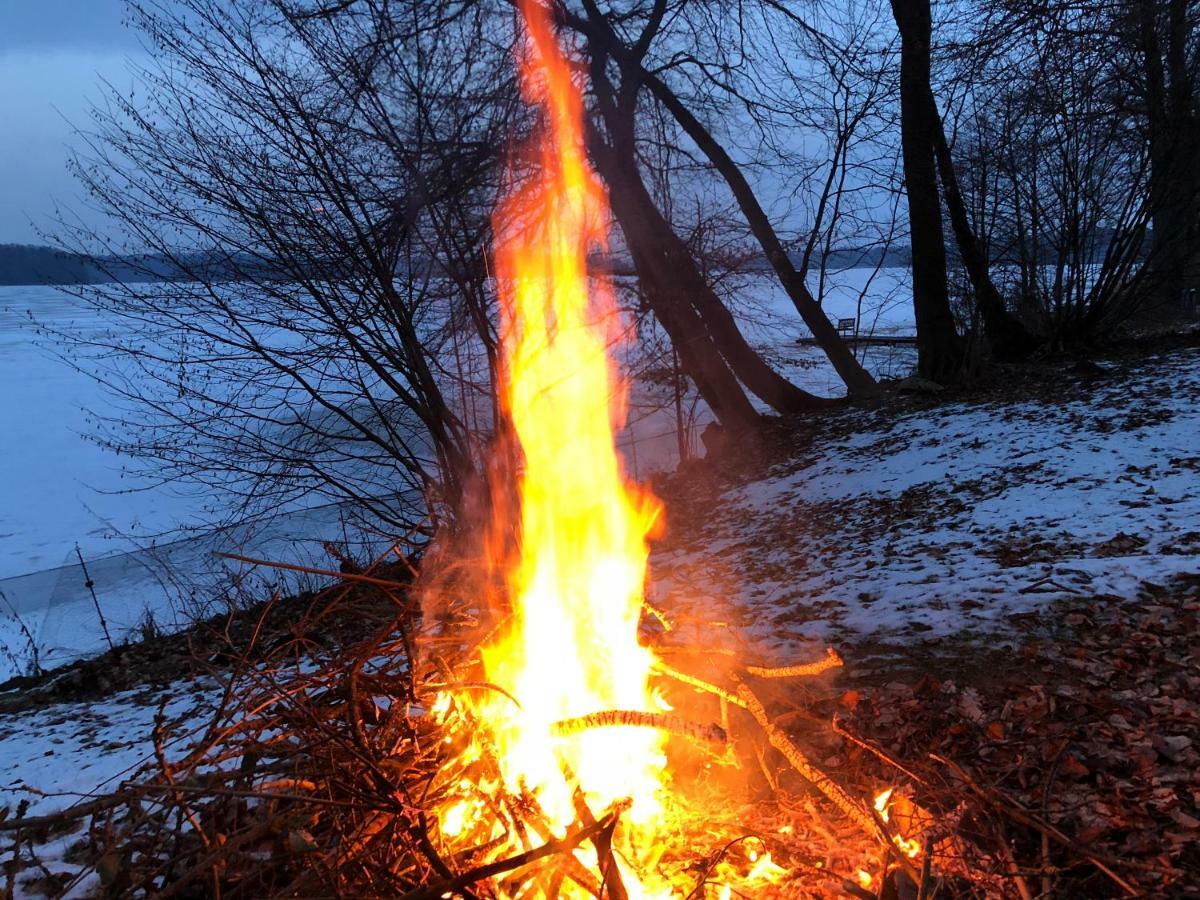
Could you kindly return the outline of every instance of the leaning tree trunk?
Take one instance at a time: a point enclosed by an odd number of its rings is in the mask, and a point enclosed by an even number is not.
[[[877,390],[876,382],[855,357],[809,290],[802,274],[796,269],[748,181],[737,164],[707,128],[699,121],[666,84],[642,69],[637,73],[651,91],[703,152],[731,190],[751,230],[796,309],[852,395],[869,395]]]
[[[690,251],[653,200],[639,172],[634,148],[630,105],[606,104],[605,122],[613,145],[594,154],[603,177],[609,185],[614,211],[636,259],[640,257],[639,276],[653,288],[659,305],[691,304],[714,345],[740,382],[776,412],[787,414],[829,406],[832,401],[804,392],[774,370],[746,340],[733,316],[698,269]]]
[[[677,283],[663,276],[663,268],[653,256],[656,239],[649,221],[644,216],[644,205],[638,201],[636,186],[631,185],[627,169],[620,164],[611,150],[590,127],[587,132],[589,153],[609,188],[609,201],[614,216],[624,235],[647,303],[667,334],[680,359],[682,367],[720,423],[732,431],[740,432],[756,428],[761,419],[710,337],[699,316],[686,297],[681,295]]]
[[[910,227],[914,310],[917,330],[918,370],[922,376],[937,381],[956,378],[963,361],[963,347],[955,327],[947,290],[947,269],[930,116],[930,46],[932,26],[929,0],[890,0],[894,17],[901,36],[900,96],[901,102],[901,142]]]
[[[644,68],[643,60],[650,41],[660,26],[667,9],[665,1],[656,0],[651,22],[633,46],[627,45],[593,3],[585,2],[588,18],[580,26],[587,37],[591,51],[593,81],[600,91],[607,82],[603,62],[610,57],[617,62],[621,72],[622,107],[629,115],[640,86],[645,85],[670,113],[706,156],[731,190],[749,226],[793,304],[845,384],[850,394],[867,395],[877,391],[876,382],[855,357],[809,291],[802,275],[793,266],[774,229],[740,168],[715,138],[665,83]],[[615,110],[610,97],[603,105],[609,115]]]
[[[719,374],[732,372],[738,396],[744,398],[738,380],[778,412],[793,412],[825,405],[827,401],[803,391],[775,372],[746,341],[733,317],[705,280],[686,246],[654,202],[639,173],[635,147],[635,116],[639,86],[638,82],[624,82],[617,91],[604,70],[604,56],[594,56],[592,62],[593,81],[609,140],[605,141],[594,127],[588,130],[589,149],[601,175],[608,184],[613,212],[623,231],[648,301],[665,328],[675,330],[672,341],[685,340],[698,345],[702,337],[693,333],[693,322],[700,322],[704,340],[716,348],[720,357],[708,358],[692,349],[678,347],[681,359],[700,388],[720,395],[730,414],[724,418],[745,419],[743,407]],[[698,372],[708,388],[695,376]]]
[[[993,354],[998,359],[1008,361],[1026,359],[1038,345],[1037,340],[1016,317],[1009,313],[999,292],[990,276],[988,261],[972,228],[958,182],[950,149],[932,91],[928,93],[929,112],[934,150],[942,187],[942,194],[948,211],[959,252],[972,284],[977,307],[983,321],[986,338]]]
[[[748,389],[777,412],[787,414],[829,407],[838,401],[812,394],[798,387],[774,370],[746,340],[732,314],[698,270],[685,244],[663,219],[665,235],[673,248],[665,254],[655,257],[665,263],[665,273],[674,272],[679,279],[679,287],[686,293],[701,316],[709,333],[734,372]]]
[[[680,359],[683,368],[721,424],[735,432],[751,430],[760,424],[761,419],[710,337],[697,313],[670,278],[664,278],[663,268],[650,249],[653,238],[636,202],[631,202],[629,193],[622,187],[610,182],[610,201],[614,215],[626,238],[638,277],[648,304],[667,334]]]

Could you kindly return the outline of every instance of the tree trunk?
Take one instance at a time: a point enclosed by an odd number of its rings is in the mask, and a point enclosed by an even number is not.
[[[613,211],[623,231],[650,304],[668,332],[674,327],[679,338],[696,344],[701,338],[691,332],[693,319],[701,325],[704,341],[714,346],[720,356],[705,360],[679,346],[680,355],[689,371],[702,364],[708,369],[732,370],[737,393],[744,399],[738,380],[776,411],[786,413],[823,406],[829,402],[803,391],[775,372],[746,341],[732,315],[712,290],[692,259],[691,253],[654,202],[641,177],[635,151],[635,114],[639,84],[623,82],[617,92],[604,71],[602,59],[593,59],[593,81],[609,138],[607,144],[593,128],[588,131],[589,149],[601,175],[608,184]],[[715,370],[702,374],[715,396],[719,394],[734,419],[744,418],[744,410]]]
[[[664,257],[666,272],[686,275],[681,280],[684,289],[702,318],[709,333],[734,372],[747,388],[775,411],[785,414],[830,407],[836,400],[816,396],[796,386],[774,370],[746,340],[732,314],[695,267],[685,244],[663,219],[669,242],[678,245]],[[681,257],[686,263],[678,266]]]
[[[614,214],[626,238],[639,280],[652,311],[667,333],[681,361],[683,368],[721,424],[734,432],[751,430],[760,424],[760,418],[707,332],[699,316],[675,283],[663,277],[663,268],[648,248],[654,241],[645,221],[624,188],[610,183],[610,200]]]
[[[762,421],[706,330],[699,316],[678,285],[655,257],[658,240],[639,195],[640,179],[630,177],[629,169],[620,163],[611,149],[589,127],[588,140],[590,155],[609,188],[609,200],[614,216],[624,235],[643,291],[650,308],[667,333],[686,373],[721,424],[735,432],[753,429]]]
[[[1187,290],[1200,288],[1200,165],[1200,118],[1194,81],[1189,70],[1189,45],[1188,0],[1167,0],[1166,33],[1160,36],[1159,13],[1163,0],[1138,0],[1135,4],[1146,90],[1148,135],[1151,167],[1149,188],[1153,233],[1149,264],[1157,318],[1172,319],[1183,313]]]
[[[857,360],[808,289],[803,276],[795,268],[749,183],[736,163],[703,124],[699,121],[666,84],[643,70],[637,72],[657,99],[664,105],[684,130],[703,152],[728,185],[749,225],[788,296],[852,395],[869,395],[877,390],[876,382]]]
[[[942,121],[931,90],[928,99],[934,150],[944,198],[960,255],[971,281],[977,306],[984,324],[985,334],[993,354],[998,359],[1007,361],[1026,359],[1039,343],[1018,319],[1009,313],[1000,294],[990,276],[987,258],[970,223],[965,203],[962,196]]]
[[[642,251],[639,275],[655,286],[660,303],[690,304],[698,315],[709,337],[736,377],[752,392],[777,412],[787,414],[824,407],[834,402],[813,395],[797,387],[773,370],[746,340],[733,316],[699,271],[688,248],[653,201],[638,171],[631,147],[614,150],[612,164],[601,167],[601,173],[609,184],[614,211],[633,252]],[[630,228],[637,234],[637,248]],[[615,211],[619,201],[623,214]]]
[[[917,330],[918,370],[922,376],[937,381],[954,378],[959,373],[963,360],[962,342],[956,332],[947,289],[947,270],[938,187],[933,148],[933,131],[929,113],[931,89],[930,65],[931,17],[929,0],[891,0],[892,11],[901,36],[901,60],[900,81],[902,153],[909,213],[914,309]]]

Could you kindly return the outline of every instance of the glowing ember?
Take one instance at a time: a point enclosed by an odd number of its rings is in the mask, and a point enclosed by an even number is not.
[[[874,806],[876,811],[884,822],[888,822],[888,807],[890,799],[896,788],[892,787],[877,794],[874,800]]]

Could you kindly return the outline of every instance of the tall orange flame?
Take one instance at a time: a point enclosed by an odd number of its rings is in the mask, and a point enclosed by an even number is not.
[[[669,842],[681,833],[703,834],[713,809],[667,797],[664,732],[614,722],[662,723],[652,715],[666,704],[648,686],[655,655],[638,640],[650,536],[662,508],[648,492],[626,479],[614,436],[624,421],[627,389],[611,353],[622,341],[621,315],[608,282],[588,270],[588,256],[608,250],[608,195],[586,160],[583,101],[572,65],[560,47],[544,0],[518,0],[527,39],[520,72],[524,97],[541,112],[541,126],[527,156],[515,161],[509,188],[494,214],[503,357],[500,391],[501,408],[521,453],[517,513],[497,502],[490,535],[518,534],[517,548],[493,548],[487,571],[503,582],[502,627],[480,647],[486,684],[471,683],[466,692],[440,694],[431,711],[437,723],[458,723],[443,740],[463,744],[458,768],[440,785],[439,832],[448,849],[500,858],[530,848],[530,829],[542,839],[563,835],[589,813],[598,819],[615,807],[621,810],[612,855],[629,896],[643,900],[696,893],[692,870],[671,870]],[[762,843],[738,837],[742,867],[725,859],[704,877],[731,895],[733,883],[755,890],[786,875]],[[495,889],[499,896],[586,896],[595,892],[578,865],[554,873],[518,873]],[[576,861],[593,874],[602,862],[592,849],[575,848]],[[499,793],[516,814],[500,810]]]
[[[573,773],[596,815],[617,802],[633,802],[626,818],[637,828],[650,829],[659,816],[663,761],[662,736],[650,729],[600,727],[569,737],[555,736],[554,723],[607,710],[651,711],[653,700],[647,684],[653,657],[637,640],[647,558],[647,537],[661,509],[654,498],[625,479],[613,435],[625,415],[625,387],[608,352],[619,335],[620,316],[608,284],[587,272],[588,254],[607,250],[607,196],[585,156],[582,99],[547,12],[538,0],[520,2],[528,43],[520,74],[525,97],[541,109],[545,121],[530,175],[519,177],[496,211],[496,260],[505,366],[502,402],[521,449],[519,557],[507,577],[512,619],[500,637],[482,650],[487,678],[519,701],[491,700],[483,718],[495,729],[503,776],[510,790],[532,790],[559,831],[577,819],[571,785],[563,773]]]

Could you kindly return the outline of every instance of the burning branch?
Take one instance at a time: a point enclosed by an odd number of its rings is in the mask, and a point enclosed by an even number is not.
[[[770,743],[804,779],[814,786],[836,807],[860,828],[865,833],[874,837],[878,832],[877,826],[864,805],[856,802],[835,782],[811,764],[803,752],[793,743],[789,737],[772,722],[760,700],[746,684],[739,680],[736,691],[748,710],[765,733]]]
[[[401,900],[434,900],[453,895],[474,884],[523,867],[546,857],[569,853],[586,841],[613,827],[617,817],[615,813],[579,829],[561,839],[548,841],[539,847],[508,858],[480,866],[453,878],[435,883],[403,895]]]
[[[659,660],[654,663],[654,670],[660,674],[702,691],[714,695],[724,702],[746,709],[744,701],[734,693],[724,688],[678,670]]]
[[[652,728],[687,738],[698,743],[707,744],[725,745],[728,736],[722,728],[714,724],[698,724],[677,716],[659,713],[629,710],[609,710],[559,721],[552,725],[552,734],[560,737],[578,734],[593,728],[626,726]]]
[[[831,646],[827,651],[826,658],[813,663],[801,664],[783,667],[773,667],[747,666],[745,671],[752,676],[768,679],[817,676],[831,669],[843,666],[844,662],[837,652]]]

